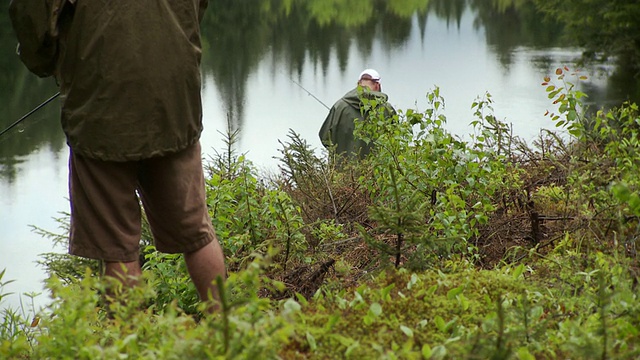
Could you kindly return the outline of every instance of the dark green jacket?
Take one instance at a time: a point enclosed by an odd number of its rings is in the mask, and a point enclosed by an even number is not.
[[[109,0],[11,0],[9,9],[13,27],[19,42],[20,58],[29,70],[42,77],[55,75],[60,85],[62,107],[61,122],[69,145],[75,153],[97,159],[118,161],[135,160],[177,152],[196,142],[202,130],[202,115],[200,93],[201,82],[199,69],[201,54],[199,23],[207,5],[207,0]]]
[[[109,1],[77,0],[68,19],[60,18],[59,52],[56,75],[59,82],[62,102],[61,121],[69,145],[73,152],[91,158],[112,161],[129,161],[170,154],[181,150],[198,141],[202,130],[201,81],[200,70],[201,48],[199,22],[208,2],[197,0],[113,0]]]
[[[349,157],[357,157],[361,158],[369,154],[373,146],[373,144],[354,137],[355,119],[365,120],[368,115],[362,108],[361,96],[379,100],[380,104],[385,106],[389,109],[388,113],[390,117],[395,112],[391,106],[387,103],[388,97],[385,93],[367,90],[365,91],[355,88],[347,93],[332,106],[319,132],[319,136],[322,143],[327,149],[335,145],[336,154],[345,154]]]
[[[21,60],[29,70],[40,77],[48,77],[53,75],[56,66],[57,56],[58,19],[67,0],[11,0],[9,6],[9,13],[12,25],[18,41],[18,54]]]

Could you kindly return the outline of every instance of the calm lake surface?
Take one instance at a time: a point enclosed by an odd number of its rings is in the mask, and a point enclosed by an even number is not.
[[[229,125],[241,131],[237,151],[244,154],[261,170],[274,172],[277,168],[279,151],[290,130],[295,131],[320,153],[322,148],[317,134],[330,105],[354,86],[361,70],[372,67],[382,74],[382,86],[396,109],[426,109],[425,94],[437,86],[445,100],[449,131],[463,137],[470,133],[469,123],[473,120],[471,103],[488,92],[492,95],[495,115],[511,124],[516,135],[530,141],[544,128],[554,128],[544,111],[553,109],[540,83],[559,66],[577,67],[581,50],[562,43],[556,26],[540,23],[540,16],[522,2],[457,0],[414,1],[409,8],[391,1],[362,2],[357,9],[332,10],[314,6],[318,1],[293,1],[291,9],[258,5],[276,2],[212,1],[202,25],[204,38],[203,75],[204,132],[201,140],[206,157],[224,150],[223,134]],[[69,210],[67,195],[67,148],[58,121],[59,104],[55,101],[0,138],[0,270],[7,269],[2,281],[15,280],[2,291],[17,293],[6,298],[0,307],[19,307],[22,300],[26,306],[29,298],[17,294],[42,291],[43,270],[34,263],[43,252],[66,252],[31,230],[32,225],[54,232],[61,232],[54,218]],[[26,71],[15,54],[15,44],[6,9],[0,11],[0,131],[58,91],[53,79],[39,79]],[[615,105],[628,98],[638,102],[637,82],[606,62],[579,68],[589,78],[577,86],[589,95],[587,102],[594,107]],[[49,301],[45,294],[35,298],[36,307]]]

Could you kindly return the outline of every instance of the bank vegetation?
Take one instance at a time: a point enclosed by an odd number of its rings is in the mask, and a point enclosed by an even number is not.
[[[640,204],[640,143],[640,117],[636,103],[605,110],[584,109],[576,84],[582,79],[579,73],[563,67],[542,81],[549,96],[549,116],[558,128],[544,131],[530,144],[513,135],[510,126],[494,116],[491,94],[484,94],[473,101],[473,133],[462,138],[446,131],[445,103],[437,87],[427,93],[427,110],[404,109],[391,121],[381,116],[357,125],[357,136],[376,142],[375,150],[365,161],[344,163],[318,154],[294,131],[283,141],[277,173],[261,175],[246,157],[233,151],[236,134],[228,134],[228,148],[207,160],[207,196],[212,219],[226,254],[229,278],[223,287],[222,312],[213,316],[203,315],[181,256],[155,253],[148,231],[141,241],[144,285],[122,292],[120,301],[107,301],[99,264],[59,254],[44,254],[40,262],[52,276],[46,281],[51,303],[42,310],[4,309],[0,327],[0,352],[3,358],[143,359],[326,359],[330,358],[377,359],[631,359],[640,357],[640,319],[638,247]],[[62,217],[60,231],[37,230],[53,242],[65,243],[68,220]]]

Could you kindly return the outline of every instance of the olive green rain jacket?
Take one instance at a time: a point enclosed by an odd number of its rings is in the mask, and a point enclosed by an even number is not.
[[[57,54],[58,21],[61,11],[67,0],[11,0],[9,4],[9,13],[11,22],[18,41],[17,53],[24,64],[29,70],[40,77],[48,77],[52,75],[55,69]]]
[[[55,74],[60,86],[61,100],[61,122],[69,145],[74,153],[91,158],[110,161],[129,161],[170,154],[181,150],[198,141],[202,130],[201,81],[200,71],[201,45],[199,24],[207,4],[207,0],[115,0],[109,1],[87,0],[67,0],[64,9],[58,20],[57,55]],[[11,0],[18,3],[26,0]],[[43,0],[49,2],[58,0]]]
[[[355,157],[362,158],[370,153],[374,143],[367,143],[360,139],[354,138],[355,119],[364,120],[368,115],[362,108],[361,96],[371,99],[377,99],[387,108],[386,115],[391,116],[396,112],[387,101],[389,96],[381,92],[371,91],[364,91],[358,92],[358,87],[347,93],[332,106],[319,132],[319,136],[322,143],[327,149],[335,145],[336,154],[345,154],[351,158]]]

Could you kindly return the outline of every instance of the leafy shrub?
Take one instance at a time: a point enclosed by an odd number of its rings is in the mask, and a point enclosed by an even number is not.
[[[566,67],[556,69],[556,76],[562,85],[553,85],[548,76],[543,84],[554,104],[559,104],[559,114],[550,114],[558,127],[568,130],[572,136],[573,152],[569,164],[569,175],[567,179],[568,198],[572,200],[572,205],[575,210],[574,214],[582,217],[592,224],[599,224],[591,229],[597,229],[594,233],[602,243],[619,242],[623,244],[635,255],[636,243],[640,230],[638,223],[638,209],[640,209],[640,199],[637,194],[640,189],[640,182],[637,175],[640,171],[640,156],[638,152],[639,145],[640,115],[637,105],[626,102],[619,106],[606,111],[601,109],[592,116],[586,116],[581,100],[586,95],[574,89],[575,84],[567,80],[567,76],[577,77],[578,81],[586,78],[577,71],[573,71]],[[611,238],[614,234],[611,230],[615,230],[615,239]]]
[[[472,124],[482,131],[474,143],[468,143],[445,131],[444,100],[440,95],[439,88],[435,89],[426,95],[430,105],[423,114],[412,110],[401,112],[390,119],[380,112],[370,121],[356,123],[356,134],[366,140],[375,142],[376,147],[364,166],[374,170],[370,176],[359,179],[374,200],[370,210],[370,216],[377,224],[377,231],[395,235],[395,247],[390,247],[377,242],[387,254],[395,256],[395,265],[399,266],[402,255],[407,258],[406,266],[416,269],[427,267],[441,257],[448,257],[453,253],[474,254],[473,248],[468,241],[478,235],[478,226],[487,222],[488,214],[494,210],[494,195],[497,191],[506,189],[505,179],[516,180],[509,185],[517,184],[517,177],[507,173],[507,167],[501,153],[504,149],[504,130],[488,131],[485,123],[503,126],[491,115],[483,115],[484,107],[491,103],[487,100],[474,103],[475,114],[480,118]],[[376,242],[370,234],[362,228],[363,235],[371,242]],[[367,106],[375,109],[377,105],[370,102]],[[413,250],[407,252],[407,245]]]
[[[249,160],[230,151],[212,160],[208,166],[207,199],[214,227],[227,257],[227,266],[232,270],[239,268],[249,260],[252,253],[256,251],[265,254],[270,246],[281,251],[274,265],[286,268],[289,261],[298,256],[306,247],[306,239],[300,231],[304,224],[300,215],[300,209],[296,207],[287,193],[270,187],[258,179],[257,171]],[[228,142],[232,145],[234,136],[230,135]]]
[[[511,135],[509,126],[495,118],[489,93],[472,103],[474,133],[467,142],[445,131],[444,101],[437,88],[426,95],[431,104],[426,111],[407,110],[390,119],[380,114],[370,122],[357,124],[357,135],[375,143],[374,152],[363,161],[337,166],[330,152],[328,159],[319,158],[303,139],[292,131],[282,151],[280,174],[266,182],[250,162],[232,152],[233,135],[229,135],[227,152],[208,163],[207,200],[229,264],[229,280],[220,286],[222,298],[220,314],[203,316],[181,255],[161,254],[143,243],[144,273],[140,287],[125,290],[100,279],[94,263],[85,264],[77,258],[45,256],[44,266],[50,271],[51,304],[32,319],[16,311],[4,310],[0,328],[0,355],[4,358],[305,358],[427,358],[434,359],[637,358],[640,354],[638,267],[635,247],[639,232],[638,130],[640,121],[635,103],[591,115],[582,109],[580,93],[564,77],[571,72],[564,67],[556,72],[560,86],[544,79],[550,99],[559,109],[549,115],[570,137],[544,132],[533,151]],[[479,268],[484,247],[498,248],[494,267]],[[521,228],[518,234],[489,223],[501,217]],[[523,243],[520,233],[533,230],[533,218],[543,235]],[[43,235],[62,243],[67,236],[41,231]],[[117,289],[116,300],[104,296],[106,286]],[[511,242],[494,241],[496,232]],[[387,266],[393,260],[397,269]]]

